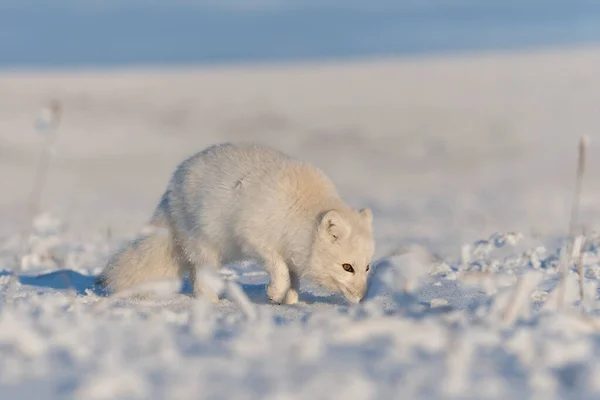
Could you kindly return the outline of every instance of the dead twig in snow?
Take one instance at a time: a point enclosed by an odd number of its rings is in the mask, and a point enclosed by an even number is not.
[[[589,140],[586,136],[582,136],[579,143],[578,162],[576,177],[575,188],[569,224],[568,241],[573,237],[578,221],[583,177],[585,169],[586,156],[586,152]],[[569,243],[567,242],[566,250],[564,255],[561,260],[560,269],[561,276],[560,280],[558,298],[558,308],[563,310],[566,287],[566,279],[569,271],[570,259],[570,254]],[[580,290],[583,299],[583,280],[580,278]],[[583,272],[579,271],[580,277],[583,276]],[[583,269],[581,263],[578,268]]]
[[[58,128],[61,122],[62,108],[58,101],[53,100],[47,107],[43,108],[41,113],[36,122],[36,130],[44,136],[44,143],[29,196],[27,205],[26,224],[21,234],[21,245],[16,258],[15,268],[11,271],[10,278],[5,294],[5,298],[6,302],[11,302],[14,295],[16,280],[21,270],[22,259],[27,250],[27,242],[32,232],[35,219],[39,212],[42,197],[46,184],[49,169],[52,158],[53,149],[58,137]],[[67,287],[71,288],[70,279],[66,275]]]

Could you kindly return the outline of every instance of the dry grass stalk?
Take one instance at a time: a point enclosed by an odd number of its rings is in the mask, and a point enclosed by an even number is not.
[[[56,101],[52,101],[48,108],[49,115],[47,125],[44,144],[29,197],[28,206],[28,226],[31,230],[32,222],[39,212],[42,196],[46,183],[52,155],[52,150],[58,138],[58,128],[60,124],[61,114],[61,105]]]
[[[580,140],[579,145],[578,162],[574,195],[571,212],[569,225],[568,240],[574,237],[574,233],[578,222],[580,202],[582,187],[583,177],[585,170],[586,156],[586,152],[589,140],[585,135]],[[561,278],[560,279],[558,301],[558,308],[563,310],[566,288],[566,279],[569,271],[570,259],[570,252],[569,243],[567,243],[566,253],[561,260],[560,269]],[[583,299],[583,280],[580,278],[580,290]],[[583,275],[583,271],[579,271],[580,277]],[[580,264],[580,269],[584,268]]]
[[[22,258],[27,250],[27,242],[32,232],[35,218],[39,214],[42,195],[45,187],[52,157],[52,151],[58,137],[58,128],[61,121],[62,109],[59,101],[53,100],[43,111],[43,115],[37,127],[38,132],[44,135],[44,143],[34,178],[30,194],[28,198],[28,203],[26,224],[24,229],[21,233],[21,245],[19,253],[16,257],[15,268],[11,271],[10,280],[5,295],[6,302],[11,302],[13,298],[17,277],[21,269]],[[67,287],[71,289],[71,282],[67,275],[65,276]]]
[[[583,255],[586,238],[584,233],[581,238],[578,251],[578,255],[576,263],[577,273],[578,271],[579,284],[580,304],[583,310],[585,299],[584,281],[585,273],[584,275],[583,259]]]

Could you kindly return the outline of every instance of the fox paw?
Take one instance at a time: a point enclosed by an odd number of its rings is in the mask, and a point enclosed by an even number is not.
[[[218,294],[206,286],[204,285],[197,284],[195,288],[194,286],[193,292],[193,296],[197,298],[199,297],[203,297],[214,303],[215,303],[219,302],[219,298]]]
[[[285,297],[284,302],[285,304],[292,305],[297,303],[299,298],[298,290],[290,288],[292,289],[289,289]]]
[[[271,301],[277,304],[282,304],[286,295],[286,291],[282,291],[282,290],[274,286],[269,284],[267,287],[267,295]]]

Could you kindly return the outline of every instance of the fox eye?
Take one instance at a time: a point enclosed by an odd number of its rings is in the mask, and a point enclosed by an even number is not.
[[[370,268],[370,264],[368,264],[366,268],[367,273],[368,272]]]
[[[353,269],[352,265],[348,264],[349,263],[345,263],[341,266],[343,267],[345,271],[352,273],[354,273],[354,269]]]

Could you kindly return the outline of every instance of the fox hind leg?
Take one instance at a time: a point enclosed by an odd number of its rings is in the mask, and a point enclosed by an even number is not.
[[[190,283],[192,287],[192,292],[194,297],[204,296],[213,302],[217,302],[219,299],[218,294],[213,291],[203,280],[198,277],[198,270],[201,268],[213,268],[217,271],[220,267],[220,260],[218,256],[218,253],[207,246],[199,246],[192,257],[188,257],[181,248],[179,252],[183,271],[182,270],[182,275],[187,273],[189,275]]]
[[[198,272],[198,267],[192,266],[189,273],[190,278],[190,282],[192,286],[193,294],[194,297],[204,296],[208,299],[213,302],[219,302],[219,297],[217,293],[216,293],[197,276]]]

